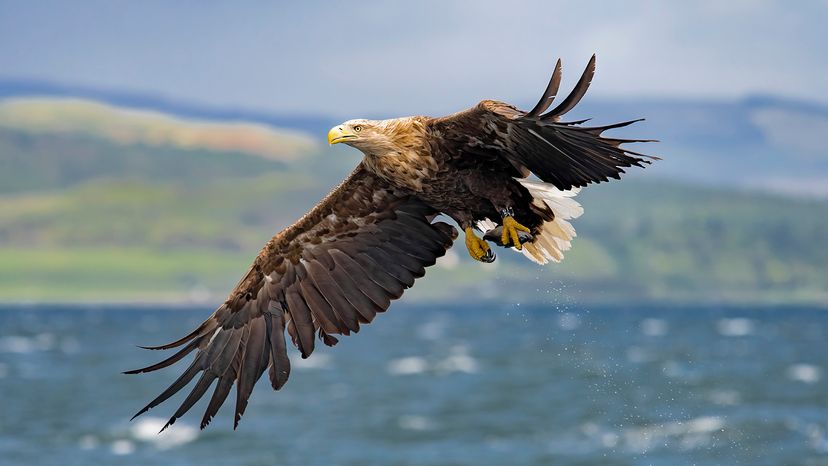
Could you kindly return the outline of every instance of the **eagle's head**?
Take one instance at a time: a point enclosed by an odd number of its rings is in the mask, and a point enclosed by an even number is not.
[[[358,149],[367,155],[381,155],[388,152],[396,152],[410,147],[413,137],[419,133],[417,123],[411,118],[397,118],[388,120],[372,120],[360,119],[350,120],[331,128],[328,134],[328,140],[330,144],[344,143]]]

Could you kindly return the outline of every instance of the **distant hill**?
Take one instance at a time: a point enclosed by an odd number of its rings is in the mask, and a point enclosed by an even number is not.
[[[828,133],[828,107],[803,102],[767,97],[752,97],[741,100],[731,101],[615,101],[597,102],[587,99],[573,113],[573,117],[596,117],[598,123],[645,117],[646,121],[618,133],[657,138],[662,142],[642,149],[664,156],[664,160],[654,166],[652,172],[660,176],[702,184],[731,187],[735,186],[800,195],[828,197],[828,151],[824,143],[824,134]]]
[[[98,138],[118,143],[212,151],[237,152],[283,161],[292,160],[301,155],[317,149],[317,142],[302,132],[275,128],[256,123],[244,122],[219,122],[204,120],[184,119],[154,111],[129,109],[81,99],[30,98],[0,99],[0,128],[10,129],[32,133],[74,135]]]
[[[278,129],[255,123],[234,122],[226,123],[184,119],[150,111],[126,109],[79,99],[14,98],[0,101],[0,193],[60,188],[80,183],[93,178],[120,177],[160,180],[185,178],[200,182],[210,178],[249,175],[284,167],[287,162],[319,152],[320,144],[300,131]],[[187,171],[187,177],[180,176],[183,170]]]
[[[102,89],[33,80],[20,80],[0,79],[0,98],[38,97],[77,98],[104,103],[119,107],[140,110],[148,110],[188,119],[207,120],[224,122],[241,121],[265,124],[273,127],[298,130],[313,134],[320,134],[319,140],[323,139],[325,131],[337,122],[335,117],[312,115],[280,115],[256,110],[221,108],[181,101],[176,99],[158,95]]]
[[[217,301],[229,290],[267,238],[305,212],[356,164],[360,155],[345,148],[329,149],[303,133],[236,121],[229,123],[188,118],[65,99],[0,100],[0,301]],[[652,117],[633,134],[661,137],[665,142],[644,147],[666,158],[644,171],[634,169],[623,182],[589,187],[579,197],[587,212],[575,222],[579,235],[563,264],[541,268],[504,249],[491,267],[473,263],[459,244],[410,294],[409,299],[464,299],[555,303],[625,300],[691,302],[828,304],[828,249],[820,246],[828,236],[828,201],[798,199],[768,193],[772,180],[786,177],[816,179],[828,173],[820,147],[804,136],[796,138],[778,128],[798,122],[802,134],[817,134],[825,117],[823,110],[773,100],[722,104],[590,103],[580,113],[602,115],[601,122],[645,115]],[[260,147],[249,143],[257,138],[246,130],[265,131]]]
[[[573,119],[594,117],[597,124],[644,117],[646,121],[616,133],[656,138],[661,143],[642,147],[644,151],[664,155],[666,159],[651,170],[659,176],[708,185],[748,187],[761,190],[808,196],[828,197],[828,155],[822,139],[828,128],[828,106],[766,96],[753,96],[738,100],[697,101],[659,99],[600,100],[588,96],[570,115]],[[96,89],[37,81],[0,80],[0,98],[35,96],[78,97],[128,108],[155,111],[189,119],[221,121],[244,121],[303,131],[321,143],[329,127],[347,117],[392,117],[401,115],[350,115],[343,109],[344,115],[285,115],[253,110],[216,108],[153,95]],[[524,107],[532,106],[532,102],[523,102]]]

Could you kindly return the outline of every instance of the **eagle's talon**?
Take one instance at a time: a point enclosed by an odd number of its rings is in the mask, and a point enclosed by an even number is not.
[[[478,238],[470,227],[465,229],[465,243],[470,256],[474,259],[478,261],[490,263],[495,260],[495,256],[489,245],[485,240]]]
[[[521,236],[518,232],[531,233],[531,230],[519,223],[511,216],[505,216],[502,223],[503,229],[501,235],[501,242],[504,246],[508,246],[510,243],[515,249],[522,250],[522,245]]]

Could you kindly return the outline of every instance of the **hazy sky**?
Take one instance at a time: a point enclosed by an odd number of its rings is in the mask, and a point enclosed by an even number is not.
[[[274,111],[355,116],[366,114],[438,114],[466,107],[483,98],[498,98],[529,106],[543,89],[557,57],[564,59],[564,86],[571,85],[593,52],[598,52],[598,73],[591,90],[594,95],[618,97],[657,96],[732,98],[762,92],[828,103],[828,1],[766,1],[762,0],[578,2],[528,1],[287,2],[139,1],[0,1],[0,78],[30,78],[70,84],[152,93],[187,101]]]

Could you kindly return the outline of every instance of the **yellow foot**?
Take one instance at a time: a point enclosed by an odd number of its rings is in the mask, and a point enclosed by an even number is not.
[[[489,263],[493,262],[495,259],[495,255],[486,241],[476,236],[471,227],[465,229],[465,243],[471,257],[479,261]]]
[[[505,216],[502,223],[503,228],[501,236],[501,241],[503,245],[509,245],[510,243],[518,250],[522,249],[522,245],[520,241],[518,231],[529,233],[531,233],[530,229],[520,224],[512,216]]]

